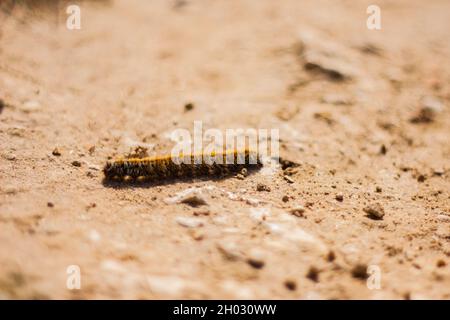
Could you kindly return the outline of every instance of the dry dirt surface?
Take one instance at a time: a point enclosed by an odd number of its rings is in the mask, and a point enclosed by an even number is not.
[[[32,7],[25,1],[0,1],[0,298],[123,299],[205,298],[244,299],[450,299],[450,31],[449,0],[376,1],[381,10],[382,30],[368,30],[366,25],[368,1],[225,1],[79,1],[82,30],[67,30],[64,1],[35,1]],[[218,180],[198,179],[154,185],[109,186],[102,183],[105,161],[124,154],[141,145],[152,155],[171,151],[170,133],[179,127],[192,130],[195,119],[203,121],[203,128],[279,128],[281,158],[292,161],[290,166],[263,169],[251,175]],[[180,201],[185,195],[201,198],[206,204]],[[77,270],[78,265],[82,288],[71,290]]]

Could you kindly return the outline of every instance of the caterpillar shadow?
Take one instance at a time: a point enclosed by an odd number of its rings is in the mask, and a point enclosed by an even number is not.
[[[147,188],[151,188],[159,186],[171,185],[179,183],[193,183],[209,181],[216,182],[234,178],[237,176],[236,173],[231,173],[224,175],[213,175],[190,177],[173,177],[161,178],[156,180],[148,181],[144,181],[140,182],[135,180],[129,181],[117,181],[105,178],[103,179],[102,184],[105,188],[122,189]],[[254,168],[247,168],[247,172],[246,177],[249,177],[255,174],[262,167],[258,166]]]

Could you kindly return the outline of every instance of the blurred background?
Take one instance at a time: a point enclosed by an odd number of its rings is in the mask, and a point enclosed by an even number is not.
[[[202,298],[379,299],[450,298],[449,245],[450,69],[449,65],[450,43],[450,2],[445,0],[349,1],[194,0],[26,1],[0,0],[0,298]],[[103,163],[141,146],[150,154],[171,152],[170,132],[180,127],[192,130],[194,120],[202,120],[204,129],[251,128],[280,129],[281,156],[295,163],[295,168],[259,173],[241,180],[233,178],[219,181],[184,181],[151,188],[107,188],[101,184]],[[207,205],[201,208],[166,201],[193,187],[201,189]],[[382,273],[381,289],[367,287],[367,267],[376,264]],[[81,289],[67,288],[67,268],[73,264],[81,269]],[[380,29],[367,28],[372,3],[380,8]],[[80,15],[70,9],[71,4],[78,6]]]

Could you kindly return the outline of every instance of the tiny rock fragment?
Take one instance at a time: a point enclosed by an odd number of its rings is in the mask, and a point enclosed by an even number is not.
[[[387,152],[387,148],[383,143],[380,148],[379,154],[380,153],[381,155],[385,155]]]
[[[437,267],[440,268],[445,267],[447,265],[445,261],[443,259],[439,259],[436,264]]]
[[[247,259],[247,263],[251,266],[256,269],[260,269],[264,267],[265,263],[262,259],[254,258],[256,257],[252,257]]]
[[[326,258],[328,262],[333,262],[335,260],[336,256],[334,251],[330,250],[328,253]]]
[[[420,123],[429,123],[434,121],[438,114],[442,111],[444,107],[442,102],[436,98],[431,96],[424,96],[421,101],[421,106],[416,115],[413,116],[410,120],[411,123],[419,124]]]
[[[187,204],[193,207],[199,207],[197,206],[207,205],[207,203],[203,197],[199,195],[190,195],[180,200],[180,204],[181,203]]]
[[[384,209],[379,203],[376,203],[368,206],[367,206],[363,209],[367,214],[368,217],[375,220],[382,220],[385,214]]]
[[[61,153],[59,149],[55,147],[53,151],[52,150],[52,155],[57,156],[61,156]]]
[[[257,191],[265,191],[269,192],[271,191],[270,187],[262,183],[258,183],[257,186]]]
[[[7,154],[5,157],[7,160],[12,161],[16,159],[16,155],[14,154]]]
[[[284,175],[283,178],[289,183],[293,184],[295,181],[290,177],[286,175]]]
[[[300,164],[290,160],[284,158],[280,158],[279,162],[280,162],[281,167],[283,171],[289,168],[294,168],[300,166]]]
[[[88,169],[96,171],[100,171],[101,170],[100,166],[92,164],[91,163],[88,167]]]
[[[52,208],[54,207],[54,204],[51,202],[47,202],[47,207]]]
[[[89,154],[92,156],[94,154],[96,147],[95,146],[91,146],[88,150]]]
[[[410,120],[411,123],[416,123],[414,124],[423,123],[429,123],[433,121],[434,121],[434,117],[435,115],[433,111],[429,109],[425,108],[423,108],[418,111],[417,115],[413,116]]]
[[[314,282],[318,282],[319,280],[319,275],[320,271],[317,267],[313,266],[311,266],[308,271],[306,275],[306,277]]]
[[[305,207],[304,207],[300,205],[293,207],[290,211],[290,213],[298,217],[304,217]]]
[[[304,65],[304,69],[310,72],[317,74],[321,74],[325,76],[330,80],[337,81],[342,81],[347,79],[351,77],[344,72],[346,71],[339,69],[341,68],[337,65],[331,65],[324,61],[322,62],[316,61],[310,60],[312,61],[307,61]]]
[[[187,112],[190,111],[194,109],[194,104],[190,102],[188,104],[187,102],[184,106],[184,110]]]
[[[258,205],[261,202],[257,199],[253,198],[246,198],[245,201],[248,204],[254,206]]]
[[[76,167],[81,167],[81,162],[76,160],[73,160],[71,164]]]
[[[337,194],[335,197],[336,200],[340,202],[342,202],[344,200],[344,196],[341,194]]]
[[[221,243],[217,245],[217,248],[224,258],[231,261],[235,261],[240,259],[241,255],[239,251],[238,252],[237,247],[234,243],[224,242],[226,243]]]
[[[288,279],[284,281],[284,285],[287,289],[291,291],[295,291],[297,287],[297,282],[296,284],[295,280],[291,279]]]
[[[194,211],[193,214],[195,216],[206,216],[210,215],[210,211],[208,210],[196,210],[198,211]]]
[[[423,182],[426,180],[426,176],[422,174],[419,174],[417,177],[417,181],[422,183]]]
[[[381,193],[382,192],[382,188],[378,186],[377,186],[375,190],[377,193]]]
[[[205,235],[204,236],[204,232],[198,229],[193,229],[190,233],[193,239],[197,241],[203,240]]]
[[[359,279],[364,280],[368,278],[367,269],[367,265],[363,264],[357,264],[352,268],[351,273],[353,277]]]
[[[182,226],[189,228],[195,228],[203,226],[203,221],[197,218],[181,217],[177,217],[176,220],[176,222]]]
[[[289,201],[289,197],[286,195],[285,194],[282,198],[283,203],[284,202],[288,202]]]

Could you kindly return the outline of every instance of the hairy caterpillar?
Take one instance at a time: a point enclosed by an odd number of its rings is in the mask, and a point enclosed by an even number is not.
[[[176,179],[211,176],[216,177],[226,176],[233,173],[238,173],[244,168],[252,169],[260,168],[262,164],[257,152],[245,149],[241,151],[235,150],[230,150],[219,153],[212,152],[208,154],[202,153],[197,154],[195,153],[174,157],[170,155],[140,158],[119,159],[111,162],[107,162],[103,170],[106,181],[141,182],[153,182],[162,181],[168,179]]]

